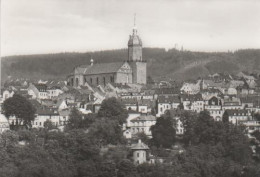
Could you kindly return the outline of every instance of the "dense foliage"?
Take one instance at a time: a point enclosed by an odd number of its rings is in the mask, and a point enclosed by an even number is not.
[[[156,124],[151,127],[152,137],[152,145],[153,143],[156,147],[160,147],[169,148],[173,145],[175,141],[175,137],[176,131],[174,127],[174,120],[167,114],[157,119]]]
[[[200,52],[182,51],[173,49],[166,51],[162,48],[143,48],[143,58],[148,62],[148,76],[152,76],[154,78],[168,79],[170,78],[182,80],[190,79],[204,76],[210,73],[230,71],[228,72],[233,73],[245,70],[246,71],[260,71],[260,50],[246,49],[248,50],[240,50],[233,53],[231,52],[213,52],[215,53]],[[103,51],[84,53],[64,53],[54,54],[32,55],[16,56],[4,57],[2,61],[2,76],[5,78],[10,75],[16,78],[30,78],[35,79],[58,78],[65,78],[72,70],[75,66],[90,64],[90,58],[93,57],[95,63],[102,63],[123,61],[127,59],[127,49],[120,49],[118,50]]]
[[[210,117],[208,112],[202,112],[198,114],[191,113],[184,111],[180,113],[180,117],[184,122],[185,131],[183,139],[176,139],[174,129],[175,122],[171,114],[167,114],[159,118],[152,130],[154,137],[151,144],[151,150],[155,156],[161,157],[166,159],[165,163],[147,164],[136,166],[132,163],[130,148],[126,144],[122,132],[119,119],[108,117],[104,114],[110,111],[111,106],[103,106],[102,112],[96,115],[92,114],[85,116],[74,110],[64,132],[55,131],[47,121],[45,128],[28,130],[6,131],[0,135],[0,174],[4,177],[109,177],[113,176],[124,177],[231,177],[253,177],[260,176],[260,165],[258,160],[253,158],[249,140],[244,134],[243,127],[231,125],[226,122],[216,122]],[[175,142],[182,144],[184,151],[181,153],[175,152],[171,147]],[[138,137],[150,143],[143,134],[139,134]],[[112,111],[108,115],[123,116]],[[259,131],[254,134],[259,141]],[[116,101],[112,104],[120,106],[120,104]],[[169,145],[166,141],[170,141]]]
[[[36,111],[32,104],[24,97],[20,95],[16,94],[12,96],[14,97],[9,98],[3,102],[3,112],[8,119],[11,116],[15,116],[16,120],[16,125],[21,125],[22,121],[23,123],[23,124],[29,127],[31,127],[31,121],[33,121],[35,117],[35,113]]]

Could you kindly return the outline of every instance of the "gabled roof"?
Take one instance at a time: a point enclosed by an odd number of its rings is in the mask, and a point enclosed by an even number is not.
[[[75,73],[78,74],[84,74],[85,73],[87,69],[91,67],[91,65],[82,65],[80,66],[75,68]]]
[[[97,74],[112,73],[116,73],[122,66],[125,62],[115,62],[113,63],[104,63],[94,64],[85,70],[84,74],[87,75]]]

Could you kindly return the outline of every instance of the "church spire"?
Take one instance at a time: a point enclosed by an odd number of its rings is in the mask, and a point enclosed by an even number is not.
[[[136,35],[137,33],[136,20],[136,12],[134,15],[134,24],[133,31],[133,35]]]

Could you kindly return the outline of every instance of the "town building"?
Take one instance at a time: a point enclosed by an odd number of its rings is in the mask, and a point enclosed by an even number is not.
[[[250,121],[248,120],[252,120],[252,116],[250,111],[246,110],[226,110],[226,114],[228,115],[228,121],[235,125],[242,124],[245,122]]]
[[[143,60],[142,53],[142,43],[141,38],[137,34],[137,30],[134,26],[133,32],[129,39],[128,44],[128,59],[122,60],[121,62],[109,63],[95,63],[92,58],[89,65],[84,65],[76,67],[73,71],[67,78],[68,84],[74,87],[78,87],[86,84],[87,83],[96,86],[100,85],[104,86],[109,83],[126,84],[146,84],[146,77],[147,73],[146,70],[147,64],[145,60]]]
[[[10,128],[8,120],[3,114],[0,114],[0,133],[3,133],[5,131],[10,130]]]
[[[204,101],[201,94],[197,94],[193,95],[182,94],[181,96],[180,94],[181,103],[183,104],[184,110],[188,110],[199,113],[199,112],[204,111]]]
[[[206,100],[205,109],[206,110],[211,114],[209,115],[216,121],[222,121],[222,117],[224,112],[223,113],[222,106],[222,100],[219,98],[214,96],[207,101]]]
[[[47,85],[43,84],[33,84],[31,83],[28,88],[28,95],[32,96],[33,99],[48,99]]]
[[[131,148],[133,155],[133,160],[134,164],[139,165],[147,162],[147,157],[148,153],[147,152],[149,149],[149,147],[140,140],[139,139],[137,144],[133,144]]]
[[[33,122],[32,120],[32,127],[35,128],[44,128],[44,124],[47,120],[51,121],[53,125],[57,127],[62,124],[60,120],[60,116],[57,110],[50,109],[45,107],[39,107],[36,112],[36,116],[34,120]]]
[[[158,95],[157,104],[157,112],[156,117],[158,117],[162,116],[165,112],[167,110],[173,109],[177,109],[180,104],[180,101],[179,96],[172,96],[164,95],[160,95],[159,97]]]
[[[150,131],[151,126],[156,124],[156,117],[152,115],[142,115],[138,117],[131,120],[131,124],[130,126],[132,135],[139,133],[143,133],[149,137],[151,138],[152,136],[151,129]]]

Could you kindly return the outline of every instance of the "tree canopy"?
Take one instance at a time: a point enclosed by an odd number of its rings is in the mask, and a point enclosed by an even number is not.
[[[16,123],[20,126],[22,122],[24,126],[25,125],[31,127],[31,121],[33,121],[35,117],[35,114],[36,110],[32,104],[24,97],[20,95],[16,94],[14,94],[13,97],[9,98],[3,102],[3,111],[4,115],[8,118],[11,116],[15,116],[16,118]]]
[[[174,127],[175,127],[175,123],[171,116],[168,114],[166,114],[161,117],[157,119],[156,124],[151,127],[152,137],[152,142],[155,146],[159,147],[161,146],[167,148],[169,148],[174,144],[175,140],[176,131]]]
[[[98,117],[102,117],[107,118],[109,119],[119,121],[117,122],[121,125],[126,122],[126,120],[128,116],[127,112],[123,104],[120,102],[114,97],[106,99],[102,102],[100,109],[98,113]]]

